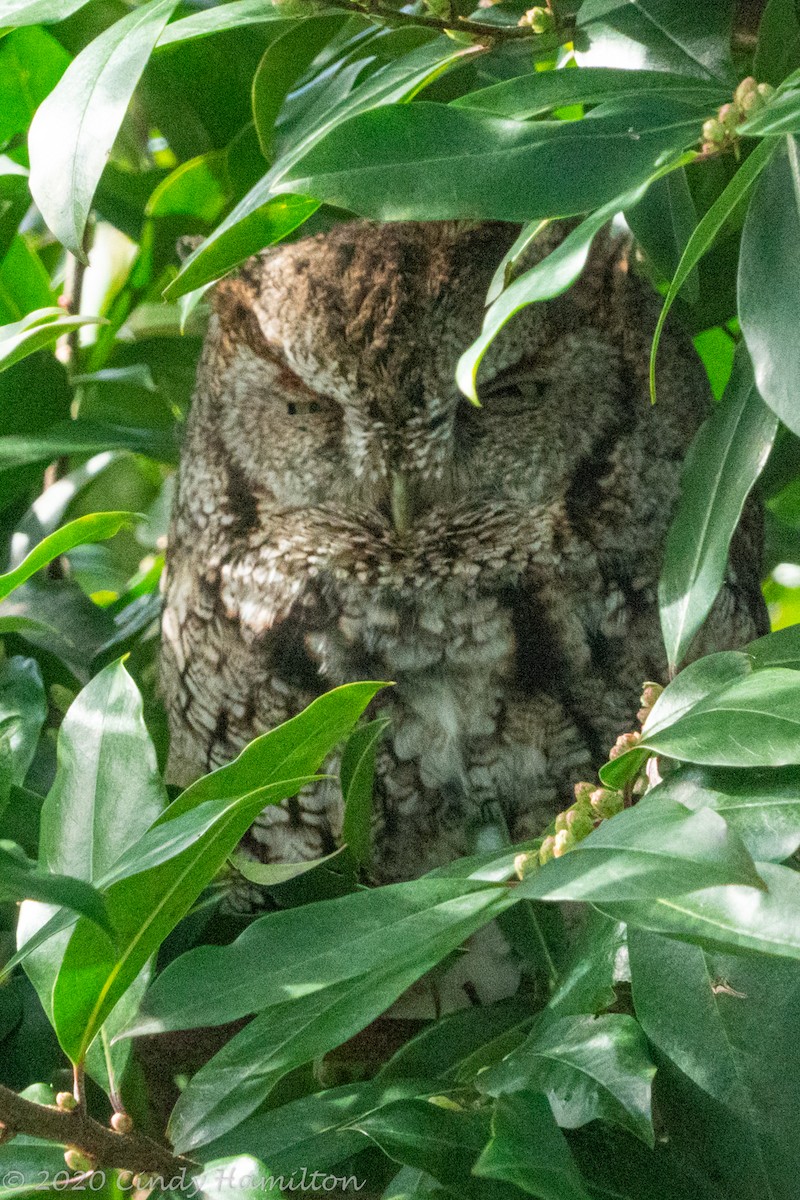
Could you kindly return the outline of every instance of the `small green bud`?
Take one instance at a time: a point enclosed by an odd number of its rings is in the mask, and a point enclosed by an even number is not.
[[[528,875],[532,873],[539,865],[539,855],[531,852],[524,852],[515,856],[514,861],[514,869],[518,878],[522,880]]]
[[[58,1108],[67,1111],[72,1111],[76,1109],[79,1104],[72,1093],[67,1091],[62,1091],[57,1094],[56,1099],[56,1104]]]
[[[535,34],[543,34],[551,32],[555,29],[555,19],[551,11],[545,7],[537,6],[527,11],[517,23],[521,26],[529,26]]]
[[[574,789],[574,794],[576,803],[581,803],[583,799],[588,800],[596,786],[594,783],[585,781],[575,784]]]
[[[592,793],[591,803],[592,811],[597,819],[607,819],[622,811],[624,804],[623,798],[620,792],[600,787]]]
[[[717,118],[710,118],[703,123],[702,132],[703,141],[715,148],[724,142],[726,136],[725,131]]]
[[[769,100],[775,93],[775,88],[771,85],[767,83],[761,83],[757,85],[756,91],[758,96],[765,101]]]
[[[555,857],[555,838],[551,835],[544,838],[539,850],[539,859],[540,865],[544,865],[549,861]]]
[[[757,94],[757,80],[752,76],[748,76],[740,82],[735,91],[733,99],[735,105],[742,107],[748,98]]]
[[[564,810],[556,815],[554,822],[556,833],[563,831],[567,829],[567,814],[568,810]]]
[[[594,820],[588,805],[586,809],[574,807],[567,812],[567,828],[577,842],[590,834],[594,827]]]
[[[94,1159],[78,1148],[69,1146],[65,1149],[64,1158],[65,1162],[70,1171],[83,1173],[91,1171],[95,1169],[97,1164]]]
[[[133,1128],[133,1120],[127,1113],[117,1111],[112,1115],[110,1123],[112,1129],[119,1134],[129,1134]]]
[[[740,114],[737,108],[732,103],[728,103],[721,106],[718,112],[718,120],[725,131],[730,132],[734,130],[740,118]]]
[[[555,835],[553,850],[553,856],[556,858],[560,857],[576,845],[576,839],[573,833],[568,829],[563,829]]]
[[[641,734],[636,732],[629,732],[619,736],[609,753],[609,758],[613,760],[619,757],[628,751],[635,748],[641,740]]]

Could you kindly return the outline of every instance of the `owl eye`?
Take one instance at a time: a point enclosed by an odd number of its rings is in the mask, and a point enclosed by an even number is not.
[[[286,408],[288,416],[303,416],[320,412],[323,406],[316,400],[304,401],[300,402],[294,401],[287,402]]]

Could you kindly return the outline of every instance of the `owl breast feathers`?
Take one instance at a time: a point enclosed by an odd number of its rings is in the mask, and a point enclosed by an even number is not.
[[[455,362],[480,329],[487,287],[517,231],[507,225],[352,224],[264,253],[218,287],[184,445],[168,556],[162,678],[171,726],[170,777],[181,785],[234,757],[255,735],[287,719],[332,686],[364,678],[396,681],[374,704],[391,722],[378,754],[374,806],[374,878],[381,882],[411,877],[453,858],[534,835],[571,799],[571,786],[601,763],[618,733],[631,726],[642,681],[665,675],[656,599],[658,571],[685,451],[709,406],[705,376],[689,342],[667,332],[659,356],[659,403],[650,405],[646,370],[658,298],[629,271],[624,244],[601,239],[578,283],[559,299],[529,307],[509,324],[484,359],[479,379],[480,409],[461,396],[454,381]],[[266,810],[246,838],[246,851],[267,862],[317,858],[336,847],[342,816],[338,785],[327,780],[306,789],[290,804]],[[735,541],[729,578],[693,654],[740,644],[765,630],[757,555],[757,517]],[[536,241],[535,257],[554,248],[557,233]]]

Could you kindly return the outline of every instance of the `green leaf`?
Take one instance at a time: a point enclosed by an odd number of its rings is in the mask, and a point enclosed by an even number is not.
[[[761,958],[708,956],[696,947],[632,929],[629,942],[632,985],[637,1015],[650,1041],[684,1073],[729,1113],[732,1109],[741,1120],[738,1136],[747,1138],[746,1154],[754,1186],[762,1196],[790,1195],[785,1183],[796,1180],[800,1159],[794,1114],[800,1099],[797,1024],[800,1014],[800,980],[795,964]]]
[[[279,1200],[284,1194],[282,1181],[264,1167],[263,1163],[249,1154],[242,1154],[235,1157],[216,1158],[204,1163],[202,1173],[193,1177],[190,1188],[202,1200],[257,1200],[265,1195]]]
[[[491,219],[522,221],[543,217],[575,215],[608,203],[612,198],[644,182],[666,154],[678,152],[697,139],[698,110],[682,100],[662,97],[658,104],[645,97],[622,114],[614,113],[574,122],[549,121],[523,122],[504,120],[476,111],[423,102],[368,111],[337,126],[313,147],[274,184],[273,190],[300,192],[375,219]],[[430,161],[437,161],[436,173],[428,170]]]
[[[170,300],[217,278],[246,257],[286,237],[315,211],[320,202],[301,195],[275,197],[273,185],[306,151],[343,120],[365,110],[411,98],[451,66],[473,52],[472,48],[455,47],[449,38],[443,37],[410,52],[377,70],[362,83],[296,131],[293,142],[262,179],[258,181],[198,249],[187,258],[180,273],[164,294]]]
[[[63,20],[84,6],[89,0],[0,0],[0,26],[20,26],[56,23]]]
[[[229,199],[230,185],[227,177],[225,152],[215,151],[194,158],[179,165],[156,186],[146,204],[145,215],[149,217],[190,216],[210,223],[219,218]]]
[[[0,327],[0,371],[4,371],[26,357],[53,344],[62,336],[85,325],[103,323],[103,318],[81,315],[65,315],[61,309],[53,307],[40,308],[28,313],[18,321]]]
[[[564,856],[554,859],[527,876],[513,891],[517,899],[597,901],[675,895],[703,886],[712,887],[718,883],[745,883],[757,887],[762,885],[742,842],[719,815],[706,808],[691,814],[679,803],[644,801],[604,822]]]
[[[188,1152],[227,1133],[251,1115],[285,1074],[337,1047],[375,1020],[410,986],[460,943],[463,925],[434,944],[419,949],[413,957],[401,957],[379,969],[357,975],[292,998],[264,1010],[197,1072],[183,1091],[170,1118],[169,1136],[178,1153]]]
[[[800,624],[767,635],[747,645],[747,654],[756,670],[766,667],[784,667],[788,669],[800,670]]]
[[[800,66],[800,19],[795,0],[768,0],[759,24],[758,39],[753,66],[754,75],[758,80],[767,82],[774,86],[779,85],[791,71]]]
[[[788,867],[761,862],[756,866],[768,890],[737,886],[713,887],[678,896],[637,903],[603,901],[598,907],[614,920],[723,952],[752,951],[778,957],[800,958],[800,875]]]
[[[42,808],[40,840],[40,861],[46,869],[99,885],[117,861],[143,833],[162,810],[167,801],[157,765],[155,751],[143,718],[142,696],[122,663],[117,661],[95,676],[72,702],[58,733],[58,772]],[[52,993],[68,939],[66,932],[27,956],[26,969],[48,1015],[53,1016]],[[46,927],[52,910],[25,906],[20,922],[19,940],[22,945]],[[90,1056],[89,1071],[103,1086],[108,1087],[107,1060],[97,1047]],[[117,1076],[121,1076],[129,1056],[129,1046],[118,1046],[107,1055]]]
[[[54,37],[39,28],[24,28],[11,33],[0,41],[0,144],[26,130],[37,107],[57,83],[70,61],[70,56]],[[11,24],[2,18],[3,7],[0,2],[0,25]],[[16,178],[23,183],[27,198],[27,185],[24,174]],[[4,252],[0,241],[0,255]]]
[[[593,213],[567,235],[557,248],[512,282],[490,306],[485,315],[480,336],[462,355],[457,365],[456,380],[463,393],[477,404],[476,378],[480,364],[491,343],[510,319],[529,304],[552,298],[563,293],[573,284],[585,266],[594,237],[615,214],[633,204],[644,195],[651,182],[662,175],[664,171],[659,171],[634,191],[616,197]],[[664,169],[670,171],[681,165],[684,159],[680,159]]]
[[[789,137],[762,177],[752,199],[743,230],[738,276],[739,314],[743,333],[752,358],[758,390],[771,408],[795,434],[800,431],[800,393],[797,382],[800,360],[795,335],[797,309],[800,304],[800,271],[794,255],[787,253],[787,247],[795,245],[800,237],[800,141]]]
[[[716,0],[711,4],[689,8],[683,0],[585,0],[579,9],[578,22],[580,33],[590,37],[590,49],[578,55],[579,62],[598,65],[623,61],[639,66],[674,71],[703,79],[717,79],[734,85],[736,81],[730,60],[730,31],[734,0]]]
[[[2,778],[0,782],[0,812],[5,805],[12,785],[21,786],[34,758],[40,734],[47,715],[47,701],[41,671],[35,659],[14,656],[0,662],[0,746],[2,750]],[[3,622],[0,618],[0,633],[3,629]]]
[[[265,915],[252,923],[231,945],[223,947],[202,946],[173,961],[162,972],[147,995],[135,1024],[126,1031],[129,1037],[223,1023],[313,993],[323,985],[331,986],[372,971],[380,972],[398,962],[403,965],[430,940],[458,929],[459,942],[515,900],[507,888],[455,880],[425,878],[408,883],[394,884]],[[202,994],[197,994],[197,978],[206,980]]]
[[[546,1098],[537,1092],[520,1092],[514,1095],[500,1098],[496,1103],[492,1120],[492,1137],[475,1164],[473,1172],[482,1178],[495,1179],[514,1185],[526,1193],[544,1200],[588,1200],[588,1196],[563,1134],[558,1127]]]
[[[246,879],[263,887],[272,888],[328,864],[335,865],[337,859],[341,861],[346,853],[346,848],[342,847],[327,855],[316,859],[287,863],[264,863],[246,857],[242,854],[232,856],[232,862],[237,871]]]
[[[164,299],[174,300],[219,278],[251,254],[285,239],[317,210],[320,201],[301,195],[285,195],[271,198],[244,214],[234,223],[230,215],[186,260],[179,274],[164,291]],[[243,210],[244,200],[233,212]]]
[[[342,25],[345,19],[344,14],[322,16],[313,16],[292,24],[286,31],[279,34],[266,49],[253,79],[252,96],[253,114],[261,150],[267,162],[274,157],[275,141],[275,122],[287,94]]]
[[[626,210],[625,218],[640,247],[659,276],[666,280],[672,279],[688,242],[697,224],[697,215],[685,168],[671,172],[653,182],[643,197]],[[696,304],[700,295],[698,272],[693,270],[684,284],[684,299],[691,304]]]
[[[169,820],[209,800],[244,794],[259,786],[302,775],[310,775],[317,770],[331,749],[347,736],[378,691],[388,685],[378,682],[364,681],[335,688],[319,697],[300,714],[251,742],[234,761],[197,780],[172,803],[162,819]]]
[[[173,465],[177,462],[178,448],[173,434],[166,430],[139,428],[86,419],[76,419],[54,425],[45,432],[32,436],[7,436],[0,438],[0,468],[10,468],[35,463],[50,462],[62,455],[91,455],[108,450],[123,450],[146,455],[159,461]]]
[[[703,256],[708,250],[725,224],[747,195],[761,172],[770,160],[776,147],[772,142],[764,141],[751,153],[714,203],[701,219],[688,242],[667,293],[655,331],[651,348],[650,367],[650,381],[651,397],[655,401],[655,373],[657,352],[664,324],[674,301],[685,282]]]
[[[159,48],[214,34],[223,31],[268,22],[278,22],[289,25],[285,9],[262,0],[233,0],[228,3],[220,4],[169,24],[160,36],[157,44]]]
[[[2,170],[2,165],[0,161],[0,263],[2,263],[17,234],[18,228],[30,205],[30,200],[26,173],[21,170]],[[0,125],[0,138],[2,138],[3,125]],[[2,60],[0,56],[0,72],[2,69]],[[0,41],[0,53],[4,44]]]
[[[740,130],[743,135],[752,137],[789,135],[800,133],[800,81],[795,74],[769,98],[768,103],[740,126]]]
[[[399,1101],[361,1119],[356,1127],[368,1135],[388,1156],[398,1162],[424,1171],[463,1197],[493,1196],[487,1185],[477,1183],[471,1176],[471,1168],[486,1140],[488,1125],[484,1114],[468,1110],[456,1111],[423,1100],[409,1099]]]
[[[800,768],[745,769],[684,766],[670,772],[662,783],[648,794],[648,799],[671,799],[692,810],[707,806],[714,809],[737,831],[752,857],[757,860],[781,862],[790,857],[800,846]]]
[[[671,672],[680,663],[712,607],[726,576],[730,544],[748,495],[766,463],[777,432],[778,419],[763,402],[756,389],[749,357],[740,347],[726,393],[695,437],[684,462],[680,499],[669,527],[659,588],[659,602],[662,632]]]
[[[651,1104],[651,1087],[655,1072],[642,1031],[632,1017],[620,1013],[596,1016],[567,1016],[541,1029],[537,1025],[522,1045],[501,1062],[481,1075],[478,1080],[479,1091],[495,1096],[527,1090],[544,1092],[548,1097],[558,1125],[563,1128],[576,1128],[596,1119],[604,1119],[625,1128],[650,1146],[654,1144]]]
[[[308,1176],[315,1170],[325,1170],[365,1147],[364,1135],[351,1127],[369,1113],[405,1097],[418,1095],[425,1091],[426,1084],[410,1079],[400,1079],[387,1082],[365,1081],[316,1092],[275,1108],[262,1109],[204,1149],[203,1156],[247,1152],[248,1147],[258,1146],[260,1154],[267,1160],[274,1175],[298,1176],[305,1166]]]
[[[800,675],[795,671],[782,668],[765,668],[731,685],[721,692],[702,701],[667,727],[657,732],[644,731],[642,744],[654,752],[687,762],[716,766],[749,767],[774,767],[800,763]]]
[[[371,844],[370,829],[377,743],[390,723],[386,718],[379,718],[356,730],[349,738],[342,756],[340,775],[344,806],[342,837],[359,865],[366,866],[369,861]]]
[[[643,95],[662,94],[687,94],[693,99],[708,102],[710,112],[729,97],[728,88],[713,81],[705,82],[695,77],[679,75],[666,71],[635,70],[603,67],[586,67],[578,70],[541,71],[502,81],[489,87],[470,92],[452,102],[452,107],[484,110],[498,116],[521,120],[547,112],[567,104],[600,102],[609,98],[620,97],[627,103]]]
[[[90,885],[81,880],[38,870],[35,862],[27,858],[21,850],[12,843],[0,840],[0,902],[16,902],[26,899],[31,899],[52,905],[64,906],[85,916],[88,920],[101,926],[110,932],[110,926],[102,896]]]
[[[211,880],[265,805],[282,801],[310,781],[308,776],[267,785],[244,796],[209,802],[173,821],[164,813],[167,825],[156,824],[116,865],[117,879],[106,887],[106,903],[115,935],[115,943],[84,920],[79,920],[70,937],[53,989],[54,1026],[64,1052],[75,1062],[81,1062],[111,1012],[153,954]],[[177,840],[177,847],[168,847],[170,837]]]
[[[20,564],[15,569],[0,576],[0,600],[4,599],[39,570],[55,559],[78,546],[105,540],[113,536],[122,528],[132,523],[137,514],[127,512],[92,513],[70,522],[39,542]]]
[[[84,258],[83,235],[96,188],[140,75],[178,0],[151,0],[114,23],[84,48],[37,111],[28,133],[31,164],[30,185],[32,194],[48,226],[65,247],[80,258]]]

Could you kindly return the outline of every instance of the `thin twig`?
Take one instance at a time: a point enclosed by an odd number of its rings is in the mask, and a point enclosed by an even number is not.
[[[561,25],[555,30],[546,34],[537,34],[528,26],[507,26],[495,25],[458,16],[454,19],[436,17],[431,14],[412,14],[396,10],[376,0],[325,0],[326,7],[334,7],[354,14],[367,16],[391,25],[415,25],[436,29],[442,32],[466,33],[484,40],[503,41],[519,39],[535,39],[542,50],[554,50],[571,37],[574,27],[572,23]]]
[[[26,1135],[77,1148],[90,1157],[101,1167],[127,1170],[137,1174],[160,1175],[167,1182],[199,1173],[201,1168],[189,1159],[176,1155],[159,1143],[136,1131],[126,1134],[117,1133],[94,1119],[79,1108],[67,1110],[32,1102],[0,1085],[0,1122],[10,1133]]]

